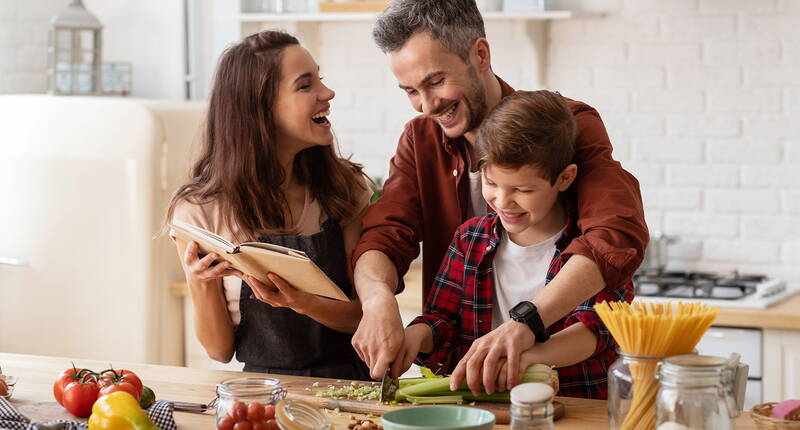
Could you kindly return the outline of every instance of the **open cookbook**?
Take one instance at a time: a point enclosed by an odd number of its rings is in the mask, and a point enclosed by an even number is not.
[[[175,220],[170,226],[175,236],[188,242],[193,241],[198,243],[200,251],[204,255],[213,252],[219,255],[220,259],[230,262],[232,267],[252,276],[268,286],[273,284],[267,277],[267,273],[275,273],[297,289],[317,295],[339,300],[350,300],[347,296],[304,252],[272,244],[257,242],[245,242],[237,246],[215,234],[193,225]]]

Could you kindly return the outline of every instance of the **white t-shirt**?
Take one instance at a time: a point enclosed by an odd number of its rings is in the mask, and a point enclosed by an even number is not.
[[[492,330],[509,320],[509,310],[522,301],[533,299],[544,286],[550,265],[556,250],[556,244],[564,232],[564,229],[544,241],[528,246],[520,246],[510,240],[507,232],[503,231],[493,262],[494,289],[492,319]]]
[[[470,204],[468,207],[467,219],[478,216],[484,216],[488,213],[487,208],[487,203],[482,194],[482,190],[481,171],[473,172],[468,169],[468,174],[470,185]]]
[[[476,173],[472,171],[472,161],[469,157],[469,152],[467,152],[467,172],[469,176],[469,206],[467,206],[467,218],[486,215],[488,212],[486,201],[483,197],[483,192],[481,189],[481,173],[479,169]]]

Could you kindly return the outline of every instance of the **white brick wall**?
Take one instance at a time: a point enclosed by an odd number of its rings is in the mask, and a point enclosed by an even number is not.
[[[683,238],[670,252],[674,264],[695,268],[760,271],[800,281],[800,233],[794,225],[800,223],[800,30],[800,0],[580,0],[584,7],[605,12],[601,15],[549,23],[546,46],[534,46],[526,26],[508,21],[487,22],[495,71],[516,88],[535,89],[538,66],[525,58],[528,52],[545,48],[544,83],[570,97],[588,102],[600,111],[615,146],[614,156],[640,180],[650,228]],[[384,176],[403,124],[415,115],[389,70],[385,56],[373,46],[370,37],[371,23],[325,23],[318,26],[313,49],[327,82],[337,93],[331,114],[343,153],[362,163],[371,175]],[[65,0],[23,0],[1,0],[0,9],[0,92],[40,92],[46,89],[43,67],[47,21]]]
[[[800,0],[622,0],[618,8],[607,10],[605,16],[551,23],[549,52],[557,54],[548,70],[548,83],[570,97],[581,99],[599,107],[613,142],[624,141],[625,150],[614,154],[640,180],[649,226],[682,238],[669,252],[673,266],[698,269],[761,272],[796,280],[800,277],[800,71]],[[602,108],[611,98],[606,91],[619,93],[612,98],[628,102],[614,104],[611,113]],[[603,46],[608,58],[597,61],[594,46]],[[630,22],[650,23],[648,32]],[[609,38],[602,32],[609,28],[616,28]],[[592,79],[586,79],[587,68],[592,71]]]

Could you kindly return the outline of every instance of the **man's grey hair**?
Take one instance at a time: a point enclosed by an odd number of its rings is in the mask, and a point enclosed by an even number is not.
[[[385,53],[399,51],[411,36],[422,31],[429,33],[432,39],[440,41],[446,50],[457,55],[464,61],[468,61],[470,49],[477,38],[485,37],[485,31],[483,19],[477,7],[475,0],[394,0],[391,4],[378,18],[373,30],[373,37],[377,45]]]

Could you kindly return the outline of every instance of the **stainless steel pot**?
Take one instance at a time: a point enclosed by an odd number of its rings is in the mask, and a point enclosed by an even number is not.
[[[668,255],[668,245],[673,244],[679,240],[675,237],[666,235],[660,232],[653,232],[644,254],[644,258],[639,270],[646,271],[663,271],[667,265]]]

